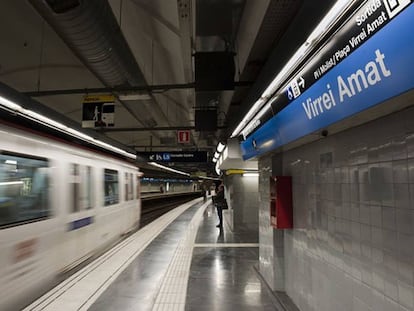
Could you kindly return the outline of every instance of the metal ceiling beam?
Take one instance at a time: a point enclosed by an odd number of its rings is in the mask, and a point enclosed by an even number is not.
[[[34,91],[22,92],[26,95],[32,97],[53,96],[60,95],[83,94],[106,93],[130,93],[144,91],[151,93],[154,91],[166,91],[176,89],[191,89],[195,88],[195,83],[187,83],[185,84],[172,84],[152,85],[148,85],[125,87],[111,87],[93,88],[71,89],[46,90],[44,91]],[[250,81],[234,81],[236,87],[245,87],[250,86],[254,83]]]
[[[102,128],[96,129],[97,131],[102,132],[115,132],[136,131],[161,131],[182,130],[194,130],[197,128],[194,126],[179,126],[175,127],[149,127],[145,128],[141,127],[119,128]],[[217,129],[225,129],[228,127],[226,126],[217,126]]]

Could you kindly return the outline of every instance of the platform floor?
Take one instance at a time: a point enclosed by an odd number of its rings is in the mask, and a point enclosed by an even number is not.
[[[24,310],[115,310],[119,311],[174,310],[279,310],[277,301],[267,287],[261,280],[254,267],[258,265],[258,236],[242,232],[234,233],[225,225],[223,229],[216,228],[217,220],[216,212],[209,199],[207,204],[198,199],[178,208],[143,228],[129,238],[119,250],[92,268],[85,267],[86,271],[72,277],[70,283],[57,286],[66,290],[60,293],[58,288]]]

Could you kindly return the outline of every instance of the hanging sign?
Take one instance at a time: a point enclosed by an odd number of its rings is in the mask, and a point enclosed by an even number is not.
[[[392,20],[351,54],[346,57],[341,63],[334,66],[287,106],[250,135],[241,145],[243,158],[247,159],[275,149],[286,144],[385,101],[414,88],[414,71],[411,66],[414,62],[414,32],[411,31],[414,18],[414,5],[405,4],[397,15],[392,15]],[[376,24],[380,25],[384,15],[379,13]],[[386,13],[385,6],[380,6],[377,10],[383,8]],[[391,19],[391,14],[385,16]],[[396,5],[393,10],[399,9]]]
[[[295,100],[337,66],[338,66],[366,43],[372,37],[379,33],[403,11],[410,5],[410,0],[390,1],[392,0],[370,0],[365,2],[356,9],[343,25],[336,31],[331,39],[326,41],[314,56],[305,64],[303,68],[299,69],[293,78],[284,85],[270,100],[271,104],[271,108],[252,121],[250,125],[243,130],[242,134],[245,139],[285,107]],[[396,34],[396,36],[401,36],[401,34]]]
[[[138,152],[137,155],[142,158],[149,162],[207,162],[207,151],[159,151],[157,152]]]
[[[115,104],[114,106],[115,98],[113,95],[95,95],[91,96],[89,95],[84,97],[83,101],[82,118],[82,127],[94,128],[99,127],[110,127],[114,126],[114,122]]]

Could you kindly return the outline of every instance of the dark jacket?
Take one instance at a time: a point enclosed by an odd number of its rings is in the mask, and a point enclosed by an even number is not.
[[[225,197],[224,194],[224,189],[219,189],[217,193],[216,194],[215,198],[214,203],[221,207],[222,206],[226,203]]]

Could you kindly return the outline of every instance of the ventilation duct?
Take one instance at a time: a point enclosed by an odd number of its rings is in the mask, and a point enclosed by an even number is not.
[[[134,86],[140,86],[147,85],[145,78],[120,28],[108,0],[28,0],[31,4],[61,38],[72,51],[97,78],[107,87]],[[169,124],[167,117],[153,97],[151,97],[154,104],[142,115],[151,116],[156,124]],[[124,108],[142,125],[144,123],[128,104],[119,99]],[[160,137],[159,133],[153,132],[153,137]]]
[[[46,1],[38,0],[29,0],[30,2],[41,15],[52,27],[86,66],[102,81],[104,85],[111,87],[120,86],[133,86],[146,84],[144,77],[120,29],[116,19],[108,2],[100,0],[50,0]]]

